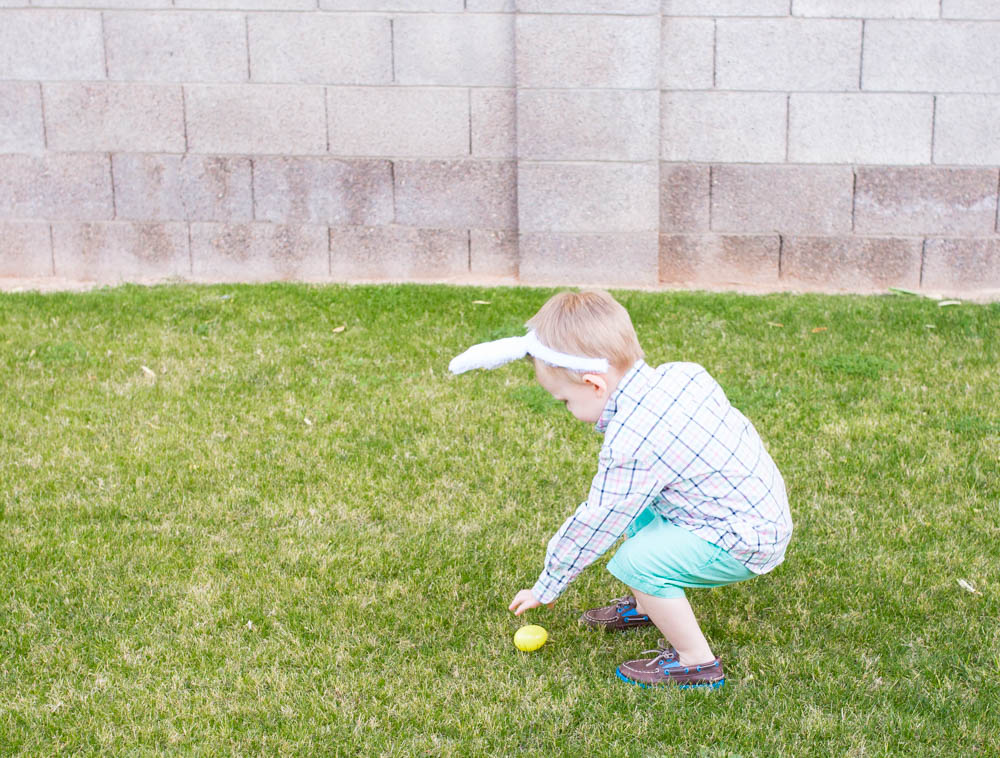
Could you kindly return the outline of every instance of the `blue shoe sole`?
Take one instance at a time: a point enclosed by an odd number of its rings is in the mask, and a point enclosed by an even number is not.
[[[726,679],[722,679],[717,682],[702,684],[693,684],[671,685],[679,689],[718,689],[724,686]],[[653,686],[626,677],[617,667],[616,672],[617,677],[626,683],[638,686],[642,688],[650,688]]]

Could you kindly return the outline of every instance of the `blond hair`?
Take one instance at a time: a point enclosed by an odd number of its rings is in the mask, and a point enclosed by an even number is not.
[[[580,356],[607,359],[610,365],[623,372],[644,356],[628,312],[607,292],[600,289],[580,292],[562,292],[549,299],[527,323],[543,344],[558,351]],[[563,375],[574,381],[581,381],[579,372],[542,364],[536,359],[536,366],[544,365],[547,372]]]

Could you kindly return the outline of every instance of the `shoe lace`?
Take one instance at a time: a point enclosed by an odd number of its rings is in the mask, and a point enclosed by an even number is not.
[[[676,659],[676,653],[672,646],[668,645],[665,639],[661,638],[658,643],[658,647],[654,649],[642,651],[641,655],[653,654],[657,654],[655,658],[651,661],[651,665],[664,665],[672,660]]]
[[[630,596],[623,597],[612,600],[612,603],[616,605],[616,610],[619,611],[628,606],[635,606],[635,599]]]

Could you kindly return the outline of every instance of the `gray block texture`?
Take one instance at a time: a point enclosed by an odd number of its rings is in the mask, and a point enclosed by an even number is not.
[[[998,169],[922,167],[913,168],[862,167],[857,170],[855,205],[855,228],[859,233],[872,234],[970,236],[988,235],[995,231],[997,211]]]
[[[865,55],[862,87],[866,90],[960,93],[1000,93],[1000,23],[945,21],[869,21],[865,25],[864,44]]]
[[[217,156],[138,154],[114,154],[112,160],[117,218],[141,221],[249,221],[253,219],[251,160],[243,157]]]
[[[520,281],[533,284],[592,285],[597,286],[655,286],[658,281],[658,242],[656,233],[591,234],[521,233]]]
[[[38,153],[44,150],[45,144],[40,85],[34,83],[0,82],[0,153]]]
[[[53,275],[52,252],[50,229],[48,223],[0,222],[0,277],[24,278],[29,277],[43,277]]]
[[[985,239],[927,239],[924,253],[923,284],[925,288],[947,292],[990,291],[994,293],[1000,289],[1000,238]]]
[[[661,147],[663,159],[669,161],[772,163],[784,161],[786,155],[787,119],[787,95],[779,93],[706,92],[675,91],[663,93],[661,103]]]
[[[1000,95],[939,95],[937,99],[934,147],[934,162],[942,164],[969,165],[1000,165],[1000,129],[996,128],[1000,121]]]
[[[738,16],[770,16],[781,17],[789,15],[789,0],[662,0],[662,14],[669,16],[704,16],[715,17]]]
[[[396,81],[402,84],[460,86],[512,87],[515,83],[514,60],[514,18],[509,15],[446,14],[399,15],[393,22],[394,66]]]
[[[322,157],[259,157],[253,161],[255,216],[258,220],[286,223],[327,224],[337,225],[352,224],[379,225],[393,223],[393,194],[392,165],[387,161],[363,160],[348,161]]]
[[[113,151],[185,152],[186,146],[182,87],[175,85],[117,83],[62,83],[42,85],[46,130],[49,148],[70,152]]]
[[[262,223],[236,224],[191,223],[191,274],[198,281],[324,281],[329,279],[329,257],[326,226],[269,224]]]
[[[279,13],[247,16],[251,79],[255,82],[317,84],[387,84],[393,82],[391,19],[375,15]]]
[[[781,258],[782,282],[810,289],[835,290],[850,292],[873,292],[882,291],[891,286],[915,289],[920,285],[921,251],[922,241],[918,239],[873,238],[844,236],[831,238],[790,236],[784,239]]]
[[[516,22],[517,82],[521,88],[561,88],[574,87],[597,88],[654,89],[658,86],[660,19],[652,16],[548,15],[519,15]]]
[[[1000,5],[994,0],[942,0],[942,17],[952,19],[969,19],[1000,20]]]
[[[705,165],[664,164],[660,167],[660,233],[697,232],[707,232],[710,228],[710,168]]]
[[[861,62],[862,20],[787,19],[720,19],[717,23],[716,64],[716,86],[722,89],[778,91],[858,91]]]
[[[825,234],[848,234],[852,228],[852,204],[854,173],[850,167],[750,166],[725,165],[712,168],[712,227],[714,231],[746,233],[813,234],[820,230]]]
[[[462,230],[471,228],[501,230],[517,229],[516,180],[515,163],[508,161],[465,161],[397,161],[394,165],[396,223],[405,226]]]
[[[452,279],[469,275],[469,237],[466,231],[433,230],[388,226],[378,227],[331,227],[329,231],[331,271],[334,280],[366,279],[383,281],[432,280]]]
[[[246,17],[239,13],[159,12],[112,12],[103,14],[107,53],[108,77],[114,80],[159,82],[241,82],[247,79]]]
[[[715,20],[706,18],[681,18],[663,17],[661,28],[660,86],[664,89],[710,89],[714,86]]]
[[[99,80],[105,77],[104,49],[100,12],[79,10],[13,9],[0,11],[0,80]]]
[[[213,154],[325,154],[327,143],[324,92],[322,87],[302,85],[258,85],[191,85],[184,88],[186,107],[188,144],[190,152]]]
[[[112,193],[110,162],[106,154],[64,154],[48,153],[40,156],[18,155],[0,155],[0,219],[19,220],[96,220],[111,219],[114,211]]]
[[[469,274],[474,278],[482,277],[499,278],[515,282],[519,274],[519,240],[517,231],[498,231],[472,229],[470,233],[470,241]]]
[[[190,272],[190,263],[187,225],[182,223],[130,223],[126,222],[80,223],[53,223],[53,251],[55,275],[63,278],[112,284],[129,281],[156,281],[171,278],[186,278]]]
[[[796,16],[831,18],[861,18],[865,19],[888,18],[911,19],[935,19],[939,17],[941,0],[792,0],[792,14]]]
[[[470,89],[471,105],[471,154],[476,157],[515,158],[517,149],[516,110],[517,94],[514,88],[501,89],[483,88]]]
[[[568,160],[648,161],[657,158],[660,114],[659,92],[651,90],[589,90],[583,91],[561,90],[527,90],[519,93],[517,100],[517,154],[521,160]]]
[[[659,283],[675,286],[709,287],[728,286],[773,288],[778,285],[780,239],[774,235],[660,235]]]

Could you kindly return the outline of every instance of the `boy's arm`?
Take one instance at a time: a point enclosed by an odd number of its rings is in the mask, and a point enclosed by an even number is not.
[[[599,461],[599,469],[593,480],[588,498],[562,526],[549,542],[543,571],[531,591],[538,604],[551,604],[584,568],[598,558],[614,544],[636,517],[661,491],[662,485],[648,463],[635,459],[617,459],[602,449]]]

